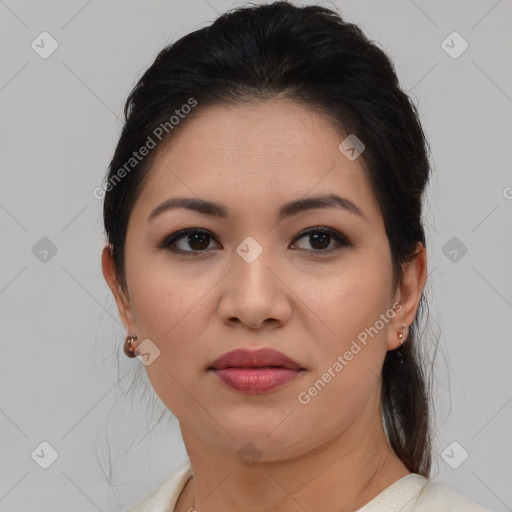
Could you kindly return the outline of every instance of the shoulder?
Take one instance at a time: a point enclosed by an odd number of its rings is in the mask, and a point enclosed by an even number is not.
[[[492,512],[490,511],[468,497],[462,495],[447,485],[429,480],[415,499],[406,510],[412,512]]]
[[[189,478],[192,474],[189,459],[186,462],[177,467],[173,473],[151,490],[151,492],[132,505],[121,512],[172,512],[179,496]]]
[[[359,510],[356,512],[475,512],[492,512],[469,498],[460,494],[445,484],[434,482],[420,474],[410,473],[392,484]]]

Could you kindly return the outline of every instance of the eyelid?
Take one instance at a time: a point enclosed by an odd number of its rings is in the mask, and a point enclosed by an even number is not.
[[[189,234],[201,234],[209,237],[215,240],[217,240],[215,236],[208,230],[201,228],[185,228],[177,231],[166,237],[160,242],[156,245],[159,249],[170,250],[169,247],[177,241]],[[184,251],[176,250],[175,252],[196,253],[205,252],[207,251]]]
[[[299,239],[311,233],[322,232],[326,233],[330,235],[335,238],[340,239],[340,241],[347,245],[352,245],[349,239],[342,233],[338,230],[330,227],[326,225],[322,225],[320,226],[316,226],[306,229],[295,236],[294,240]],[[319,250],[314,252],[320,252]]]
[[[338,251],[343,248],[352,247],[353,243],[342,233],[338,229],[323,225],[318,225],[307,228],[296,235],[292,241],[292,243],[312,233],[322,232],[327,234],[337,241],[337,246],[326,250],[317,250],[297,249],[299,250],[318,255],[327,254]],[[172,244],[190,234],[201,234],[214,240],[222,246],[215,236],[208,230],[201,228],[184,228],[173,233],[165,238],[157,244],[157,247],[177,254],[190,254],[196,256],[210,252],[208,248],[201,251],[194,250],[186,251],[178,249],[172,249]]]

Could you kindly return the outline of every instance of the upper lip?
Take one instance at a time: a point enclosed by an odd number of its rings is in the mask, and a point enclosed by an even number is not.
[[[226,353],[221,356],[211,363],[208,369],[222,369],[230,367],[256,367],[273,366],[299,370],[302,369],[301,365],[283,353],[270,348],[261,348],[254,350],[240,348]]]

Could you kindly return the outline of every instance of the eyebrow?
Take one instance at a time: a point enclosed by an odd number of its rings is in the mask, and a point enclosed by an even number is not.
[[[335,194],[328,194],[324,195],[314,196],[288,202],[282,205],[278,214],[278,220],[280,221],[286,218],[309,210],[334,207],[343,209],[356,215],[367,221],[366,217],[361,209],[349,199],[341,197]],[[196,198],[179,197],[168,199],[155,208],[150,214],[148,218],[148,222],[165,212],[180,208],[188,209],[202,214],[220,218],[227,218],[229,215],[229,210],[221,204],[206,200]]]

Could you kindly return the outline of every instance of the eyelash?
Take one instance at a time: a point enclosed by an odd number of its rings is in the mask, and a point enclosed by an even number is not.
[[[202,250],[195,250],[185,251],[173,247],[176,242],[189,235],[200,234],[215,239],[208,231],[198,228],[193,228],[191,229],[181,230],[167,237],[157,245],[159,249],[164,249],[172,253],[180,254],[193,255],[194,258],[210,251],[208,249]],[[310,252],[322,255],[332,253],[341,250],[342,248],[351,247],[352,243],[347,238],[343,236],[337,231],[331,228],[319,226],[300,233],[294,240],[299,240],[304,237],[311,234],[320,233],[326,234],[333,238],[339,245],[327,250],[312,250]]]

